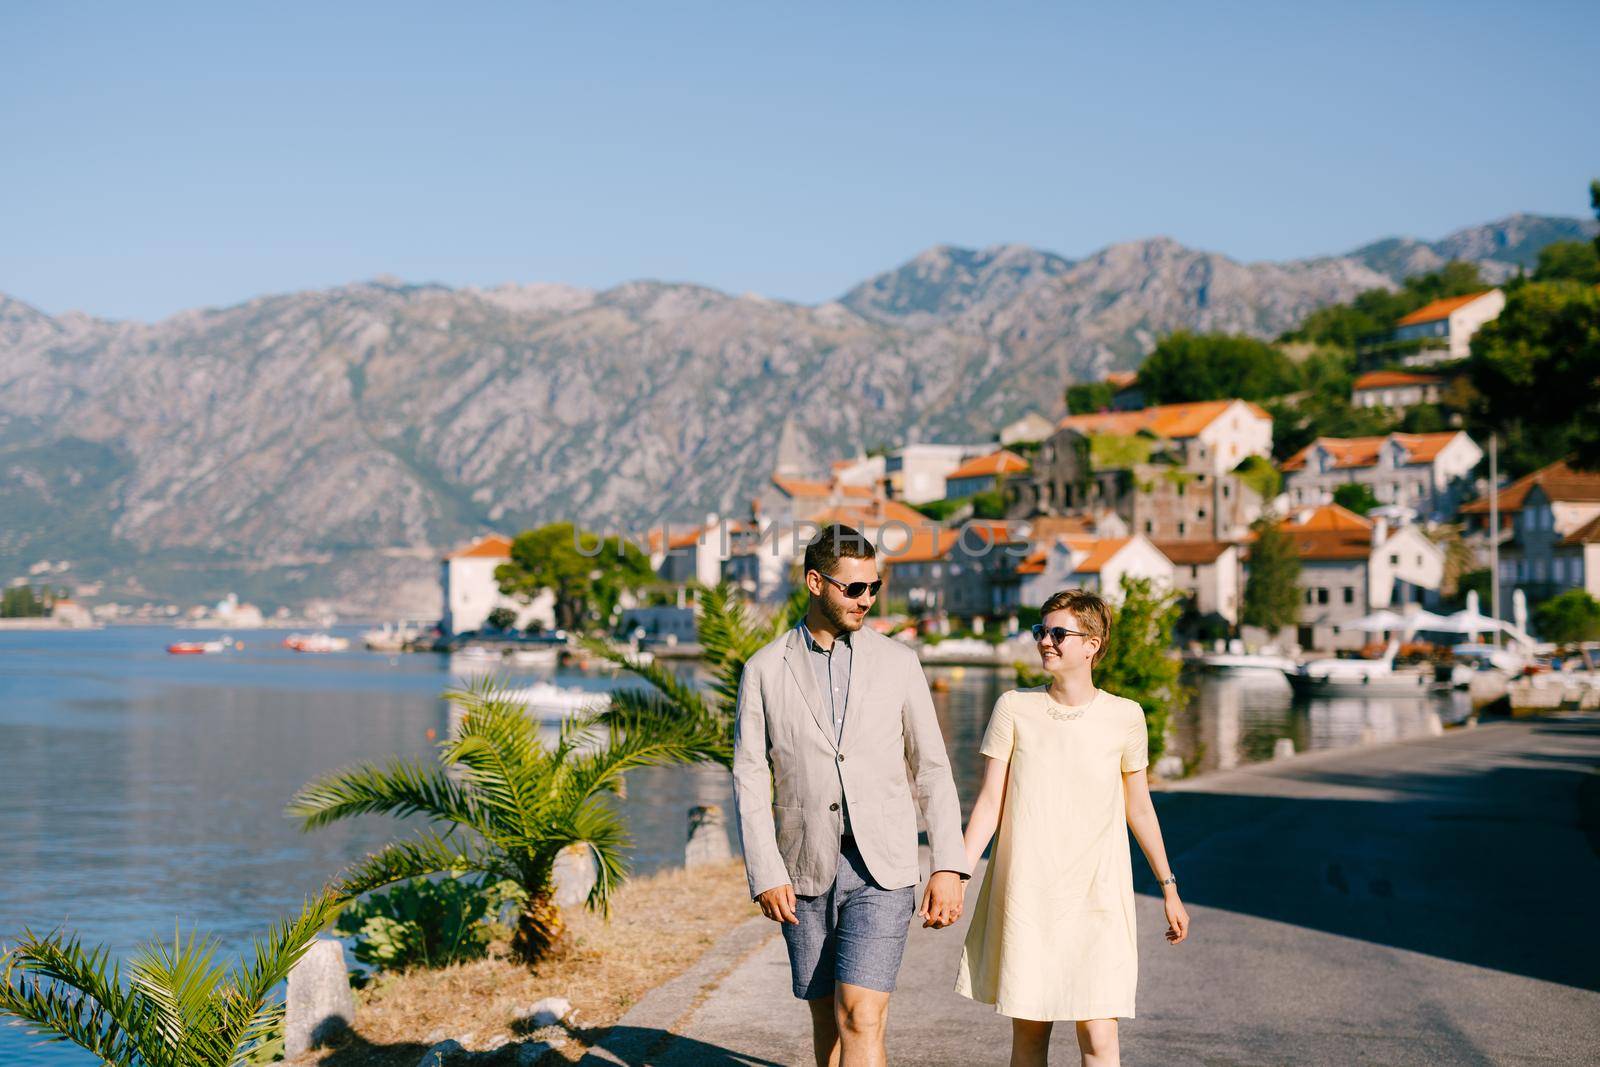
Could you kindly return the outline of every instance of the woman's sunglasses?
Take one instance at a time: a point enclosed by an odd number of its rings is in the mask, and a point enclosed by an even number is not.
[[[882,579],[875,580],[869,583],[862,581],[845,583],[817,570],[818,574],[829,582],[839,587],[847,598],[858,599],[864,594],[869,593],[873,596],[877,596],[883,584]]]
[[[1047,628],[1041,624],[1034,624],[1030,629],[1036,642],[1044,640],[1048,636],[1054,644],[1059,646],[1068,636],[1090,636],[1082,632],[1072,630],[1059,626]]]

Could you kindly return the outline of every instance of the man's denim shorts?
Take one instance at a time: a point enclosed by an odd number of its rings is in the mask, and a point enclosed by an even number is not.
[[[781,923],[790,962],[794,996],[810,1001],[833,994],[837,982],[890,993],[894,989],[916,903],[914,885],[889,891],[875,885],[851,837],[842,841],[840,861],[832,888],[822,895],[796,898],[797,924]]]

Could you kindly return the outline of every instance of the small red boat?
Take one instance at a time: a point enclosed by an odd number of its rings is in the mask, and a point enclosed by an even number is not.
[[[178,655],[191,655],[204,654],[208,651],[204,643],[194,642],[180,642],[172,644],[167,647],[167,653]]]

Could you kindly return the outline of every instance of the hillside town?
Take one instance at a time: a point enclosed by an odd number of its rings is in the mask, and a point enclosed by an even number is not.
[[[1279,463],[1273,462],[1274,418],[1258,403],[1237,399],[1146,405],[1137,374],[1108,376],[1110,403],[1101,411],[1052,417],[1033,411],[986,440],[907,443],[810,469],[797,424],[784,423],[769,482],[741,513],[632,533],[661,583],[680,588],[676,604],[651,607],[626,601],[622,630],[657,640],[692,641],[694,608],[685,586],[728,582],[759,603],[776,603],[789,594],[795,562],[814,531],[833,522],[854,527],[879,547],[885,576],[881,613],[930,636],[1015,634],[1021,617],[1057,589],[1076,586],[1118,597],[1123,577],[1147,579],[1183,597],[1182,637],[1271,641],[1275,635],[1248,626],[1242,608],[1260,523],[1270,522],[1289,539],[1298,558],[1298,616],[1286,643],[1303,650],[1351,650],[1371,642],[1369,631],[1348,625],[1381,611],[1436,611],[1460,601],[1464,583],[1498,556],[1499,598],[1505,620],[1527,631],[1526,607],[1572,589],[1600,597],[1600,475],[1557,462],[1500,487],[1494,532],[1483,444],[1461,429],[1314,440]],[[1385,338],[1363,341],[1361,359],[1399,364],[1364,371],[1353,382],[1350,406],[1399,413],[1437,400],[1475,332],[1506,305],[1500,289],[1432,302],[1403,318]],[[495,609],[515,613],[515,628],[554,628],[551,596],[517,600],[500,593],[494,570],[510,558],[511,538],[496,533],[459,548],[442,561],[445,633],[478,632]]]

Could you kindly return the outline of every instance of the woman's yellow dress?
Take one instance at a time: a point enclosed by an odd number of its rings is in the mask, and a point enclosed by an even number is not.
[[[1041,687],[1008,691],[997,700],[980,752],[1010,765],[1002,813],[960,961],[956,991],[1009,1017],[1036,1020],[1083,1020],[1134,1016],[1137,962],[1134,898],[1122,774],[1148,765],[1145,715],[1138,703],[1098,690],[1084,706],[1060,705]]]

